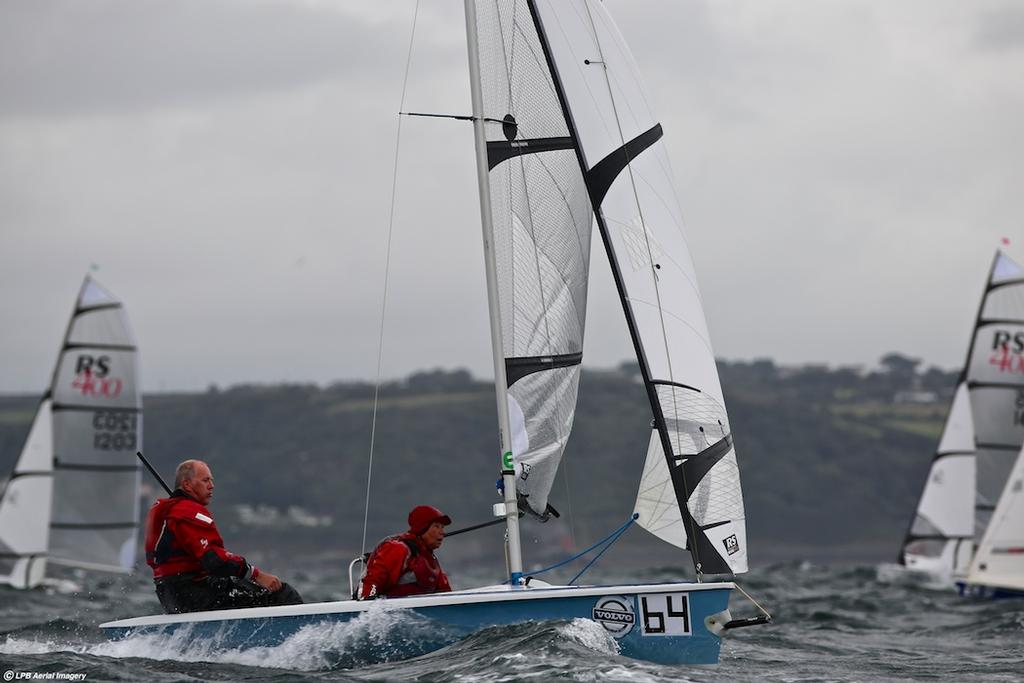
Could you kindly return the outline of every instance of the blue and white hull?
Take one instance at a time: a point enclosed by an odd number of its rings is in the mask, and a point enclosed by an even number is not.
[[[957,580],[956,584],[958,591],[961,596],[984,600],[1007,599],[1017,599],[1024,598],[1024,591],[1018,588],[1013,588],[980,584],[972,584]]]
[[[189,638],[215,639],[223,649],[244,649],[277,646],[307,627],[347,623],[373,610],[400,610],[410,612],[423,622],[414,639],[396,635],[396,641],[381,648],[381,659],[398,660],[420,655],[446,646],[484,628],[530,622],[590,619],[600,623],[616,643],[621,655],[666,664],[709,664],[718,663],[721,627],[729,621],[728,602],[733,583],[687,583],[598,586],[551,586],[535,583],[529,587],[492,586],[468,591],[372,601],[344,601],[131,618],[100,624],[110,639],[119,640],[137,635],[172,634],[188,628]]]

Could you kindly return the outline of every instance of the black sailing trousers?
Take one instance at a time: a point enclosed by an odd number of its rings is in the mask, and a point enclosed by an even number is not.
[[[257,585],[230,577],[207,577],[197,580],[193,574],[161,578],[155,580],[157,596],[165,612],[171,614],[212,610],[299,604],[303,602],[299,593],[287,583],[283,583],[281,589],[272,593]]]

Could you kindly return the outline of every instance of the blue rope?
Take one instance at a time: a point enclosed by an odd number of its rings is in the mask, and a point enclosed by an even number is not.
[[[575,581],[608,550],[615,541],[635,522],[639,515],[635,512],[629,520],[613,533],[584,550],[556,564],[529,573],[525,575],[528,578],[547,572],[565,565],[582,557],[597,548],[606,543],[608,544],[569,582],[571,584]]]

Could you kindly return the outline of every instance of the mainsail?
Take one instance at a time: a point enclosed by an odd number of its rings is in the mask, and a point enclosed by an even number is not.
[[[128,571],[134,563],[139,509],[138,491],[140,472],[134,453],[142,447],[141,396],[137,381],[137,349],[121,302],[88,275],[78,296],[49,389],[40,406],[25,447],[0,501],[0,560],[11,561],[7,583],[28,588],[43,579],[46,562],[111,571]]]
[[[967,583],[1024,591],[1024,449],[1022,449],[1008,478],[968,573]]]
[[[660,141],[661,127],[650,110],[629,50],[601,3],[591,0],[509,0],[477,3],[481,55],[487,119],[494,121],[488,140],[491,191],[496,197],[494,215],[499,267],[506,269],[501,300],[503,324],[516,328],[504,340],[512,422],[519,491],[535,512],[542,513],[557,459],[546,459],[560,453],[572,420],[584,316],[589,228],[593,214],[608,253],[653,411],[654,434],[637,508],[640,525],[667,541],[691,550],[698,573],[733,573],[746,571],[745,525],[740,483],[727,415],[666,154]]]
[[[492,122],[486,129],[493,244],[495,255],[513,456],[520,507],[545,518],[548,508],[548,496],[573,423],[582,355],[593,214],[576,151],[577,146],[557,94],[554,77],[546,61],[530,7],[524,1],[477,2],[477,27],[484,117]]]
[[[978,318],[967,362],[967,377],[970,394],[976,445],[976,492],[975,539],[979,542],[987,527],[997,500],[1002,492],[1018,452],[1024,442],[1024,269],[1001,252],[997,252]]]
[[[1024,323],[1024,270],[1001,251],[997,251],[981,301],[964,368],[945,427],[900,557],[908,567],[961,576],[965,573],[977,543],[985,532],[997,499],[1004,486],[1015,456],[1024,440]]]

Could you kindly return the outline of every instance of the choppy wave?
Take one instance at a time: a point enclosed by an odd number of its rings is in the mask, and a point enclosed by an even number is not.
[[[86,590],[66,595],[55,591],[0,592],[0,670],[86,672],[89,680],[214,680],[475,681],[550,680],[593,681],[918,680],[977,677],[998,681],[1017,681],[1024,666],[1024,601],[981,602],[962,599],[952,591],[883,566],[839,567],[794,563],[752,573],[740,581],[774,615],[774,625],[730,632],[723,643],[721,664],[710,667],[664,667],[618,656],[617,644],[600,625],[585,619],[489,628],[469,635],[447,632],[425,618],[380,604],[352,621],[309,625],[275,647],[221,648],[217,635],[197,637],[186,628],[170,634],[136,634],[119,641],[108,642],[96,626],[104,620],[158,611],[148,582],[141,578],[83,584]],[[740,597],[731,606],[736,617],[757,613]],[[653,571],[643,579],[656,582],[671,576]]]

